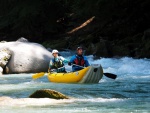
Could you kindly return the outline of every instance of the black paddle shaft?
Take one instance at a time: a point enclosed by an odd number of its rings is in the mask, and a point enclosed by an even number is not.
[[[110,73],[103,73],[106,77],[114,79],[118,78],[117,77],[117,75]]]

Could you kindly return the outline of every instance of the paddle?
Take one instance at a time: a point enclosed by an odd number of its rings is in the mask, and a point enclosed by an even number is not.
[[[39,78],[45,75],[45,72],[39,72],[41,73],[37,73],[31,76],[33,77],[31,78],[35,79]]]
[[[110,73],[102,73],[107,77],[112,79],[116,79],[117,75]],[[79,65],[73,64],[71,64],[82,68],[86,68],[84,67]]]
[[[46,72],[39,72],[41,73],[37,73],[32,76],[33,79],[37,79],[44,76]],[[61,68],[57,68],[60,69],[65,67],[59,67]],[[57,69],[52,69],[55,70]]]
[[[117,75],[110,73],[103,73],[106,77],[114,79],[118,78],[117,77]]]

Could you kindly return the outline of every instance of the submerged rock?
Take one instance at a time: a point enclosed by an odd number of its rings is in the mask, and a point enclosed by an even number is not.
[[[7,65],[7,67],[9,70],[8,74],[17,73],[32,73],[41,72],[45,72],[47,71],[50,59],[53,57],[51,53],[46,48],[41,45],[37,43],[25,42],[20,42],[16,41],[18,42],[11,42],[1,43],[0,45],[0,49],[5,48],[6,48],[12,51],[12,55],[10,60],[9,61]]]
[[[40,89],[42,90],[38,90],[34,92],[34,93],[29,96],[29,98],[46,98],[59,99],[68,99],[70,98],[65,95],[61,93],[54,90],[48,89]]]

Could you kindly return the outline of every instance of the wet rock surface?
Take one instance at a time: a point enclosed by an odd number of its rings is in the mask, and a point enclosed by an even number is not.
[[[11,57],[11,51],[8,49],[3,48],[3,49],[0,50],[0,74],[3,75],[1,74],[7,72],[5,70],[7,66],[6,66],[8,62]]]
[[[48,89],[40,89],[42,90],[38,90],[34,92],[34,93],[29,96],[29,98],[46,98],[59,99],[69,99],[69,97],[61,93],[54,90]]]

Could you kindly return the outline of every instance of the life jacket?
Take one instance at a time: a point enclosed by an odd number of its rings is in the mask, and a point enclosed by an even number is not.
[[[63,62],[59,57],[57,62],[56,60],[55,62],[55,59],[53,59],[53,64],[52,68],[55,69],[57,69],[64,66]]]
[[[85,62],[84,58],[82,57],[84,56],[78,57],[76,54],[76,57],[74,61],[74,64],[82,66],[84,66]]]

